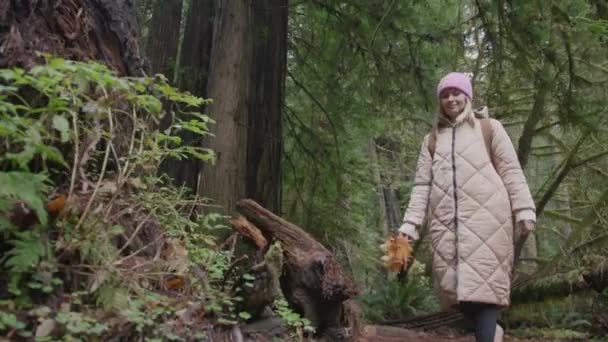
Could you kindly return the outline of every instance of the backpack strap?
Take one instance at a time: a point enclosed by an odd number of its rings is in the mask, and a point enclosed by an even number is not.
[[[490,158],[490,160],[495,169],[496,169],[494,158],[492,151],[492,147],[493,131],[490,119],[480,119],[481,128],[484,141],[487,153]]]
[[[432,129],[430,134],[429,135],[428,144],[427,146],[432,160],[434,158],[435,148],[436,150],[437,134],[436,129]]]

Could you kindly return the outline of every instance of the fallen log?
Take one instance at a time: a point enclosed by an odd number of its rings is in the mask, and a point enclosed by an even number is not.
[[[602,262],[593,269],[586,272],[577,271],[563,272],[565,273],[554,272],[553,274],[542,276],[531,276],[527,281],[523,281],[513,288],[511,297],[514,304],[522,303],[539,302],[551,297],[565,297],[580,292],[590,291],[594,290],[600,293],[608,286],[608,262]]]
[[[230,220],[230,224],[240,233],[244,236],[250,239],[256,246],[260,250],[264,250],[268,244],[266,239],[263,235],[261,231],[245,218],[242,216],[238,217],[238,218]]]
[[[332,253],[301,228],[285,220],[264,208],[254,201],[249,199],[244,199],[237,202],[237,210],[266,236],[280,241],[284,252],[284,261],[280,281],[281,289],[291,306],[310,321],[320,334],[325,335],[334,341],[339,340],[351,340],[357,337],[360,331],[360,310],[355,302],[349,299],[354,298],[358,292],[350,276],[345,274]]]

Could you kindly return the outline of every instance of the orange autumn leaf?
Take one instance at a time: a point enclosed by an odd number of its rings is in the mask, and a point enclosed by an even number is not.
[[[167,278],[169,279],[165,279],[165,288],[169,290],[180,290],[184,288],[185,286],[185,277],[181,276],[174,276],[172,277]]]
[[[385,253],[382,259],[389,270],[393,272],[398,272],[402,270],[404,265],[404,261],[408,259],[412,254],[413,249],[410,243],[406,237],[399,234],[391,234],[383,246]]]
[[[47,203],[46,207],[48,212],[52,215],[56,215],[60,213],[63,208],[65,207],[66,199],[66,195],[64,194],[60,194],[55,198]]]

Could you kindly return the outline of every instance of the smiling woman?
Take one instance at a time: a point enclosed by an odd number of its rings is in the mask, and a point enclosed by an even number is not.
[[[468,100],[466,95],[462,92],[456,88],[449,88],[441,93],[440,102],[441,107],[444,113],[453,119],[454,118],[463,111]]]
[[[414,186],[400,232],[411,239],[419,238],[416,226],[420,226],[428,217],[433,259],[433,275],[442,306],[446,309],[457,308],[474,322],[476,339],[483,342],[502,341],[502,329],[496,325],[499,309],[510,304],[510,278],[513,261],[513,217],[522,233],[526,234],[535,227],[535,207],[514,148],[508,135],[499,121],[479,118],[472,109],[473,88],[467,75],[459,73],[450,73],[441,79],[437,87],[439,106],[437,125],[425,139],[419,156]]]

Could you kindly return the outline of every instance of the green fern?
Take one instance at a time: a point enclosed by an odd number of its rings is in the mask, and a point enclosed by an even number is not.
[[[34,231],[15,232],[16,239],[10,240],[13,247],[8,253],[8,258],[5,264],[15,272],[25,272],[30,270],[40,262],[46,256],[46,245],[42,240],[39,234]]]
[[[46,175],[27,172],[11,171],[13,172],[0,172],[0,184],[3,184],[0,188],[0,210],[5,209],[10,209],[16,201],[22,201],[36,213],[39,221],[42,225],[46,224],[48,219],[44,204],[45,192],[48,191],[47,179]],[[2,225],[0,231],[6,226]]]

